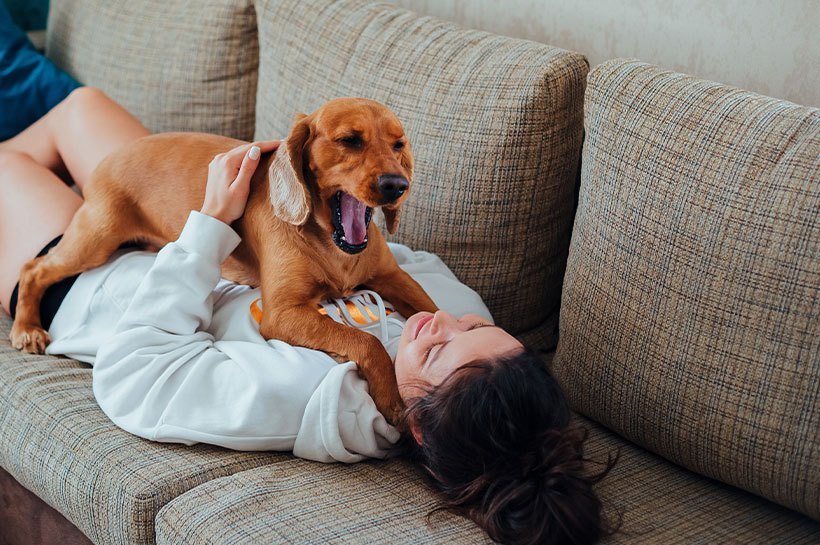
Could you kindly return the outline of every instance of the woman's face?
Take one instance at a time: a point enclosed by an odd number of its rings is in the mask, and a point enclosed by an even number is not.
[[[416,313],[408,319],[400,339],[395,365],[395,370],[400,394],[405,401],[424,394],[418,385],[429,387],[438,385],[456,369],[474,360],[493,358],[524,347],[517,339],[499,327],[493,325],[480,315],[468,314],[458,319],[446,312],[439,310],[434,314],[427,312]]]

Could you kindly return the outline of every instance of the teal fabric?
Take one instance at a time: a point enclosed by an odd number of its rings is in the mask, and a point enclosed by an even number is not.
[[[26,31],[33,30],[43,30],[46,28],[49,6],[49,0],[0,0],[0,4],[5,4],[12,19],[19,27]]]
[[[62,71],[35,49],[24,32],[13,22],[4,4],[0,2],[0,141],[6,140],[14,136],[35,122],[61,101],[74,89],[80,86],[78,82]]]

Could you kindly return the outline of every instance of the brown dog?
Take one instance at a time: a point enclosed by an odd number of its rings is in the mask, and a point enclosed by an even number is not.
[[[264,312],[259,332],[266,338],[317,349],[357,362],[380,412],[393,421],[401,405],[391,359],[377,337],[336,322],[316,311],[321,298],[346,296],[363,284],[379,293],[407,317],[421,310],[436,312],[436,306],[420,286],[398,266],[378,228],[370,222],[373,210],[381,205],[389,232],[394,233],[412,180],[413,158],[401,124],[392,112],[378,102],[362,99],[335,99],[308,116],[300,114],[276,153],[263,155],[253,178],[245,215],[232,225],[243,241],[223,265],[222,276],[237,282],[261,287]],[[136,240],[156,249],[178,237],[190,210],[202,207],[209,163],[214,156],[242,144],[239,140],[206,134],[172,133],[146,136],[107,156],[93,173],[84,190],[84,201],[58,245],[44,256],[32,260],[21,269],[16,319],[9,335],[14,348],[41,354],[50,340],[40,323],[39,302],[46,288],[64,278],[103,264],[122,243]]]

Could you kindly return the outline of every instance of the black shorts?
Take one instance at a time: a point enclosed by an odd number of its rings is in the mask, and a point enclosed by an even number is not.
[[[43,329],[48,330],[60,306],[79,275],[77,274],[66,278],[48,288],[45,292],[40,303],[40,318]],[[15,286],[11,295],[10,304],[10,314],[13,320],[15,318],[19,287],[19,281]],[[38,254],[37,258],[48,253],[50,249],[57,245],[63,236],[61,234],[47,244]],[[137,247],[137,243],[125,243],[119,248],[130,248]]]
[[[40,303],[40,318],[43,329],[48,330],[58,309],[79,275],[75,275],[64,279],[48,288],[45,292]],[[11,295],[10,304],[10,314],[13,320],[15,318],[19,287],[19,281],[15,286]],[[59,235],[45,246],[38,254],[38,257],[45,255],[61,240],[62,235]]]

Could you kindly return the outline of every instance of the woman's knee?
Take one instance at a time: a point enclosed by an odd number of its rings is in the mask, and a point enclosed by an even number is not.
[[[11,180],[16,179],[15,173],[19,171],[23,167],[36,162],[30,154],[18,151],[4,151],[0,150],[0,181]]]
[[[110,116],[113,108],[123,108],[111,98],[102,90],[95,87],[83,86],[72,91],[55,109],[55,115],[51,119],[51,124],[56,140],[67,138],[81,134],[85,128],[98,124],[99,120]],[[66,147],[58,145],[61,155],[65,153]],[[70,158],[63,157],[63,161],[70,162]]]
[[[70,205],[72,209],[76,209],[82,202],[81,198],[63,183],[63,181],[47,168],[41,165],[30,155],[24,152],[0,150],[0,196],[4,197],[0,203],[0,214],[8,215],[23,203],[29,204],[35,201],[43,201],[45,207],[54,206],[58,208]]]
[[[94,111],[98,109],[103,105],[115,102],[102,90],[98,88],[89,86],[83,86],[72,91],[63,101],[65,108],[71,111],[84,112]]]

